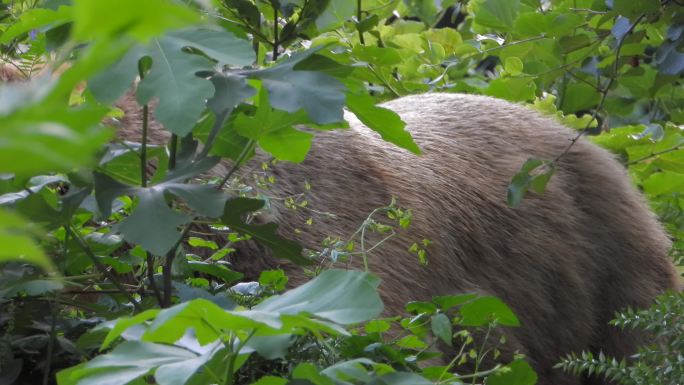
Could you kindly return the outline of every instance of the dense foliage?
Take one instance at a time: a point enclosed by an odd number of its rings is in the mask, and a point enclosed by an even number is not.
[[[251,158],[258,147],[278,161],[302,162],[314,137],[298,125],[324,130],[343,126],[344,107],[390,143],[420,153],[398,116],[375,103],[410,93],[437,91],[484,94],[523,103],[551,115],[619,155],[675,240],[672,255],[679,260],[684,250],[684,137],[680,129],[684,121],[684,6],[675,0],[219,0],[177,2],[169,0],[2,0],[0,52],[6,67],[24,80],[0,87],[0,276],[0,384],[274,384],[424,384],[441,383],[534,384],[537,378],[523,357],[500,358],[500,327],[518,327],[518,319],[501,300],[464,293],[407,304],[407,318],[377,318],[382,308],[372,273],[319,268],[355,254],[367,259],[375,246],[359,250],[367,231],[397,237],[396,229],[410,226],[411,213],[394,202],[373,212],[348,240],[329,240],[305,258],[299,245],[278,235],[275,224],[257,225],[251,221],[269,198],[237,176],[236,170]],[[642,314],[630,311],[617,318],[616,325],[646,328],[662,339],[662,345],[647,346],[632,363],[578,353],[560,365],[569,370],[604,373],[627,383],[681,383],[681,298],[672,295]],[[288,279],[282,271],[263,271],[258,282],[238,283],[244,276],[222,260],[247,238],[263,243],[275,256],[303,264],[316,262],[309,284],[284,292]],[[529,191],[542,193],[563,152],[554,159],[529,159],[500,198],[515,208]],[[142,143],[118,141],[110,127],[122,114],[113,104],[132,86],[142,109]],[[165,147],[148,143],[148,114],[153,104],[155,117],[171,135]],[[448,365],[435,366],[436,344],[452,345],[455,355]],[[205,176],[223,157],[234,165],[224,175]],[[424,264],[427,239],[406,250]],[[275,183],[266,173],[255,173],[256,185]],[[295,210],[308,202],[289,197],[285,204]],[[199,235],[210,226],[212,238]]]

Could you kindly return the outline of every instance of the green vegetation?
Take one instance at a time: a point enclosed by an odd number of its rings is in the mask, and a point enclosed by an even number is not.
[[[415,153],[420,152],[397,115],[375,103],[403,95],[432,91],[484,94],[530,105],[577,130],[576,139],[585,135],[618,155],[675,240],[672,257],[680,261],[684,252],[684,96],[684,6],[677,0],[216,0],[198,1],[146,0],[3,0],[0,6],[0,51],[5,69],[15,71],[23,80],[0,87],[0,354],[0,384],[311,384],[535,384],[536,376],[523,357],[501,358],[498,349],[506,338],[493,338],[500,327],[518,327],[518,318],[497,298],[460,294],[407,304],[408,318],[377,318],[382,309],[372,272],[313,269],[311,282],[286,292],[287,276],[280,270],[262,272],[258,283],[235,284],[244,276],[221,261],[247,238],[260,242],[280,258],[307,264],[300,245],[277,235],[275,224],[256,225],[248,219],[265,205],[244,186],[233,187],[235,170],[249,159],[257,147],[281,161],[302,162],[310,148],[313,134],[297,128],[303,124],[320,131],[342,126],[345,108],[390,143]],[[617,315],[616,326],[642,328],[658,336],[658,343],[644,347],[634,361],[621,362],[578,352],[559,365],[569,371],[605,374],[624,384],[682,384],[682,297],[665,296],[650,310]],[[393,203],[372,213],[348,242],[331,239],[315,257],[336,259],[357,250],[353,238],[368,231],[395,236],[394,228],[410,226],[411,213]],[[511,180],[507,200],[515,208],[528,193],[542,193],[563,153],[554,159],[530,159]],[[110,125],[122,112],[112,105],[134,84],[143,115],[141,143],[117,141]],[[148,113],[153,100],[156,118],[170,134],[166,147],[148,143]],[[190,229],[208,225],[225,229],[220,242],[195,236]],[[207,183],[206,173],[222,159],[230,159],[235,167]],[[436,365],[437,343],[451,346],[456,354],[448,365]],[[423,262],[428,239],[407,249]]]

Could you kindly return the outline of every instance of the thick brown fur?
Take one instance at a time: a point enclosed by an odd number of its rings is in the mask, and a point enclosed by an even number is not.
[[[424,153],[420,158],[385,142],[348,113],[350,129],[319,134],[307,159],[301,165],[283,164],[276,168],[277,180],[273,193],[287,195],[304,191],[305,180],[311,184],[310,205],[317,210],[337,214],[337,219],[308,226],[303,223],[311,214],[305,211],[282,210],[277,213],[284,228],[302,227],[302,234],[294,236],[307,247],[316,248],[328,234],[344,237],[352,233],[373,209],[387,204],[393,195],[414,211],[413,232],[432,239],[427,268],[419,265],[416,257],[406,251],[406,242],[395,238],[371,255],[371,270],[382,278],[381,293],[390,315],[400,313],[407,301],[472,291],[500,297],[511,306],[521,319],[522,327],[508,331],[508,348],[528,355],[538,373],[541,385],[580,384],[581,379],[551,368],[565,354],[584,350],[601,351],[621,358],[634,352],[636,336],[624,334],[607,324],[617,310],[630,306],[645,307],[661,292],[679,287],[678,275],[668,254],[671,242],[641,196],[631,184],[624,168],[608,152],[585,140],[579,140],[562,159],[544,195],[528,195],[517,210],[506,206],[505,191],[512,177],[528,158],[552,159],[561,154],[575,134],[562,125],[527,108],[488,97],[454,94],[428,94],[405,97],[383,104],[400,115]],[[265,263],[257,252],[237,265]]]
[[[346,237],[353,233],[373,209],[386,205],[393,196],[415,213],[411,232],[430,239],[429,264],[425,268],[406,249],[406,241],[396,237],[372,253],[370,269],[382,279],[381,292],[388,314],[400,314],[406,302],[440,295],[473,292],[498,296],[512,307],[521,320],[522,327],[508,330],[506,349],[526,354],[538,373],[540,385],[581,385],[582,379],[551,368],[566,353],[587,350],[623,357],[633,353],[638,337],[607,325],[615,311],[628,307],[647,307],[657,295],[669,289],[681,290],[679,277],[668,254],[671,242],[641,196],[631,184],[623,167],[607,152],[581,138],[562,159],[544,195],[528,195],[517,210],[505,205],[505,192],[511,178],[528,158],[552,159],[562,153],[575,133],[553,120],[524,107],[488,97],[454,94],[428,94],[405,97],[383,104],[400,115],[424,153],[418,157],[385,142],[348,113],[350,129],[319,133],[307,159],[300,165],[281,163],[273,170],[278,179],[271,192],[278,197],[301,193],[307,181],[313,187],[307,194],[309,205],[319,211],[334,213],[337,218],[304,225],[311,213],[305,210],[275,209],[284,234],[297,239],[306,247],[316,250],[327,235]],[[235,258],[236,269],[251,273],[280,264],[258,249],[244,248]],[[128,95],[120,105],[126,113],[119,135],[130,140],[139,140],[139,109]],[[294,266],[283,264],[294,281],[302,282],[305,276]],[[166,136],[154,122],[151,131],[153,141],[161,141]],[[293,228],[301,228],[303,232],[294,235]]]

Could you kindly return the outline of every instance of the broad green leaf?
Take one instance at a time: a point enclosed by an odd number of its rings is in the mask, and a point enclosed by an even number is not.
[[[123,35],[128,35],[136,39],[143,41],[169,30],[200,22],[200,16],[190,8],[175,2],[166,0],[146,0],[142,2],[135,0],[119,0],[108,2],[106,7],[97,1],[83,0],[75,0],[73,7],[74,28],[72,33],[74,38],[80,41],[85,41],[95,38],[109,39]]]
[[[199,118],[205,106],[205,101],[214,95],[214,88],[209,80],[195,76],[197,72],[213,70],[213,62],[204,56],[184,51],[189,47],[202,52],[222,65],[248,65],[254,61],[254,56],[248,41],[237,38],[230,32],[198,28],[192,28],[172,32],[153,40],[145,46],[139,46],[132,50],[118,63],[109,70],[100,74],[89,85],[96,97],[104,101],[110,101],[116,98],[130,85],[137,75],[137,62],[148,55],[153,62],[150,70],[139,84],[137,91],[137,99],[141,105],[148,103],[154,96],[160,100],[155,109],[155,117],[168,130],[182,137],[188,134]],[[220,101],[215,100],[214,106]]]
[[[504,66],[505,71],[511,75],[514,76],[520,75],[523,71],[523,62],[517,57],[509,57],[505,59]]]
[[[347,0],[330,0],[325,9],[315,20],[316,26],[320,32],[336,28],[353,16],[356,10],[356,5],[354,2]]]
[[[250,384],[253,385],[285,385],[289,383],[287,379],[281,377],[269,376],[263,376],[258,380]]]
[[[657,12],[660,8],[660,0],[641,0],[637,1],[629,0],[612,0],[613,9],[621,15],[631,19],[634,19],[643,14],[648,14]]]
[[[259,94],[259,105],[254,116],[249,116],[241,114],[235,118],[233,125],[238,133],[243,136],[257,141],[260,147],[278,159],[294,162],[300,162],[304,160],[311,146],[313,135],[296,129],[294,125],[308,122],[306,115],[301,111],[290,113],[274,109],[270,106],[266,89],[262,88]]]
[[[532,78],[497,78],[490,82],[484,93],[488,95],[516,102],[530,101],[534,99],[536,90],[536,86]]]
[[[482,296],[462,305],[459,311],[461,318],[461,324],[465,326],[483,326],[494,320],[500,325],[507,326],[516,327],[520,326],[520,322],[511,309],[502,301],[496,297],[488,296]]]
[[[38,8],[30,9],[20,14],[19,19],[0,35],[0,44],[8,44],[15,38],[23,34],[40,28],[49,26],[53,28],[71,21],[72,17],[71,7],[67,6],[61,6],[56,10]]]
[[[173,377],[168,375],[171,370],[175,376],[184,376],[186,381],[193,373],[192,369],[198,370],[202,363],[198,365],[198,355],[188,350],[173,346],[136,341],[126,341],[119,345],[111,352],[97,357],[90,361],[80,370],[72,375],[83,378],[78,384],[93,384],[112,383],[125,384],[150,372],[159,371],[167,375],[161,376],[166,381],[157,381],[161,385],[181,385],[186,382],[173,381]],[[115,371],[105,372],[107,377],[97,378],[102,369]],[[181,367],[185,372],[178,371]],[[88,376],[95,373],[96,377]]]
[[[123,221],[118,225],[118,229],[127,241],[137,244],[155,255],[164,255],[171,250],[176,243],[180,240],[181,234],[178,229],[179,226],[190,222],[192,218],[170,208],[166,203],[163,189],[151,188],[140,190],[136,192],[139,202],[135,210]]]
[[[203,184],[189,184],[172,181],[168,181],[144,188],[126,185],[117,181],[106,175],[96,172],[94,176],[95,182],[95,194],[99,209],[104,217],[108,217],[111,213],[112,202],[117,198],[124,195],[133,195],[139,198],[138,204],[130,215],[118,225],[118,229],[127,241],[135,243],[156,255],[163,255],[170,250],[178,241],[181,235],[178,230],[178,226],[189,223],[192,218],[169,207],[166,200],[165,193],[171,194],[181,199],[198,215],[209,217],[219,217],[222,213],[227,197],[213,185]],[[178,178],[183,179],[181,174]]]
[[[321,124],[335,123],[343,121],[344,92],[346,88],[340,81],[322,72],[294,69],[295,65],[323,48],[322,47],[298,53],[272,67],[262,70],[249,73],[250,78],[260,79],[264,87],[268,90],[270,104],[275,108],[292,113],[304,109],[309,117],[314,123]]]
[[[542,194],[545,190],[546,186],[556,169],[554,164],[547,161],[543,161],[538,159],[530,159],[525,162],[520,171],[512,178],[507,190],[507,201],[509,205],[514,208],[519,206],[529,188],[537,194]]]
[[[258,142],[260,147],[272,155],[277,159],[298,163],[302,162],[305,158],[311,146],[314,135],[306,132],[300,131],[292,127],[285,127],[285,128],[266,134],[260,138]]]
[[[211,79],[215,89],[214,96],[207,102],[207,106],[217,115],[225,111],[230,111],[238,104],[254,95],[256,91],[252,86],[248,85],[245,78],[240,76],[216,74]]]
[[[30,226],[24,219],[8,210],[0,209],[0,246],[0,263],[11,261],[15,261],[35,264],[48,271],[52,271],[54,267],[51,261],[26,230]]]
[[[221,218],[221,222],[239,233],[249,235],[263,245],[269,248],[276,257],[288,259],[299,264],[311,264],[310,260],[302,256],[302,248],[298,243],[285,239],[278,235],[276,231],[278,226],[274,223],[259,225],[246,224],[242,219],[242,215],[251,212],[261,209],[265,201],[246,198],[235,198],[226,202],[224,212]]]
[[[400,54],[399,50],[393,48],[369,46],[359,46],[354,47],[352,50],[352,55],[357,59],[361,61],[380,66],[390,66],[398,64],[402,62],[402,58]]]
[[[341,324],[348,324],[366,321],[378,315],[384,307],[377,293],[378,279],[368,273],[340,270],[326,270],[319,276],[305,284],[282,295],[271,297],[255,307],[255,310],[288,314],[297,314],[303,312]]]
[[[450,346],[453,344],[452,339],[452,325],[450,320],[448,316],[443,313],[439,313],[431,316],[431,327],[433,334],[445,343]]]
[[[260,312],[228,312],[207,299],[195,299],[169,308],[161,310],[143,335],[143,340],[162,343],[175,343],[185,334],[188,329],[192,328],[200,345],[204,345],[216,341],[224,331],[237,332],[244,331],[263,330],[271,334],[286,333],[287,331],[278,332],[283,324],[277,314]]]
[[[121,317],[114,321],[103,324],[97,327],[99,328],[109,328],[110,330],[107,334],[100,348],[100,351],[107,349],[115,340],[121,336],[124,331],[131,327],[148,321],[153,318],[159,313],[160,309],[150,309],[131,317]]]
[[[417,154],[421,153],[420,149],[416,144],[408,131],[404,130],[405,124],[396,113],[388,109],[376,106],[372,97],[366,94],[360,93],[347,93],[347,105],[351,112],[353,112],[361,122],[371,129],[379,133],[383,139],[398,146]]]
[[[510,363],[492,375],[488,376],[485,383],[487,385],[532,385],[537,384],[538,376],[527,362],[521,359],[519,359]]]
[[[473,8],[474,20],[477,24],[495,29],[495,30],[506,31],[510,30],[513,26],[518,15],[520,4],[520,0],[474,0],[468,5]]]
[[[655,196],[684,190],[684,178],[682,174],[666,171],[651,174],[643,183],[644,190],[647,194]]]
[[[187,265],[191,270],[208,274],[221,279],[225,283],[230,283],[238,280],[242,278],[244,274],[237,272],[233,271],[229,269],[225,266],[215,263],[209,263],[197,261],[189,261]]]

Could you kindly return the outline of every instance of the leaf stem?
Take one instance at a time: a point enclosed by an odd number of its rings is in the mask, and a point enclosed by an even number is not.
[[[233,166],[219,184],[217,185],[217,189],[221,190],[235,172],[242,164],[250,152],[254,149],[255,143],[254,139],[250,139],[243,149],[243,150],[236,160]]]
[[[586,133],[591,124],[595,121],[601,109],[602,111],[611,87],[618,76],[620,53],[627,36],[631,33],[638,24],[646,17],[643,13],[631,24],[629,28],[619,40],[616,48],[615,57],[611,73],[605,86],[601,87],[599,82],[599,87],[601,94],[601,98],[598,104],[584,130],[582,130],[573,138],[572,138],[570,143],[561,154],[556,157],[550,164],[557,164],[559,160],[567,154],[578,140]]]
[[[273,21],[274,24],[273,29],[274,36],[273,47],[272,59],[274,62],[277,60],[278,56],[279,41],[278,30],[278,10],[274,3],[272,1],[272,6],[274,14]]]
[[[150,287],[153,291],[159,305],[160,307],[164,303],[164,299],[161,294],[157,285],[156,284],[154,276],[154,258],[151,253],[147,252],[146,261],[147,266],[146,270]]]
[[[175,169],[176,165],[177,151],[178,141],[178,137],[176,134],[172,134],[170,139],[169,158],[168,165],[168,169],[171,170]]]
[[[140,161],[141,175],[141,187],[147,187],[147,149],[149,109],[148,104],[144,104],[142,111],[142,133]],[[141,81],[144,79],[145,73],[143,61],[142,60],[138,62],[138,70]]]
[[[120,293],[124,295],[134,307],[137,312],[143,311],[140,305],[131,294],[130,292],[126,290],[123,286],[109,270],[98,260],[96,255],[83,239],[71,225],[66,225],[65,229],[76,242],[93,263],[97,270],[98,270],[109,280],[110,280]]]
[[[162,272],[163,278],[163,301],[161,304],[161,308],[167,308],[171,306],[172,294],[173,289],[172,284],[172,268],[174,259],[183,240],[190,230],[192,226],[190,222],[184,229],[180,237],[176,243],[166,255],[166,259],[165,259]]]
[[[359,41],[361,45],[365,45],[365,42],[363,33],[361,29],[360,24],[362,20],[362,0],[357,0],[357,29],[359,36]]]

